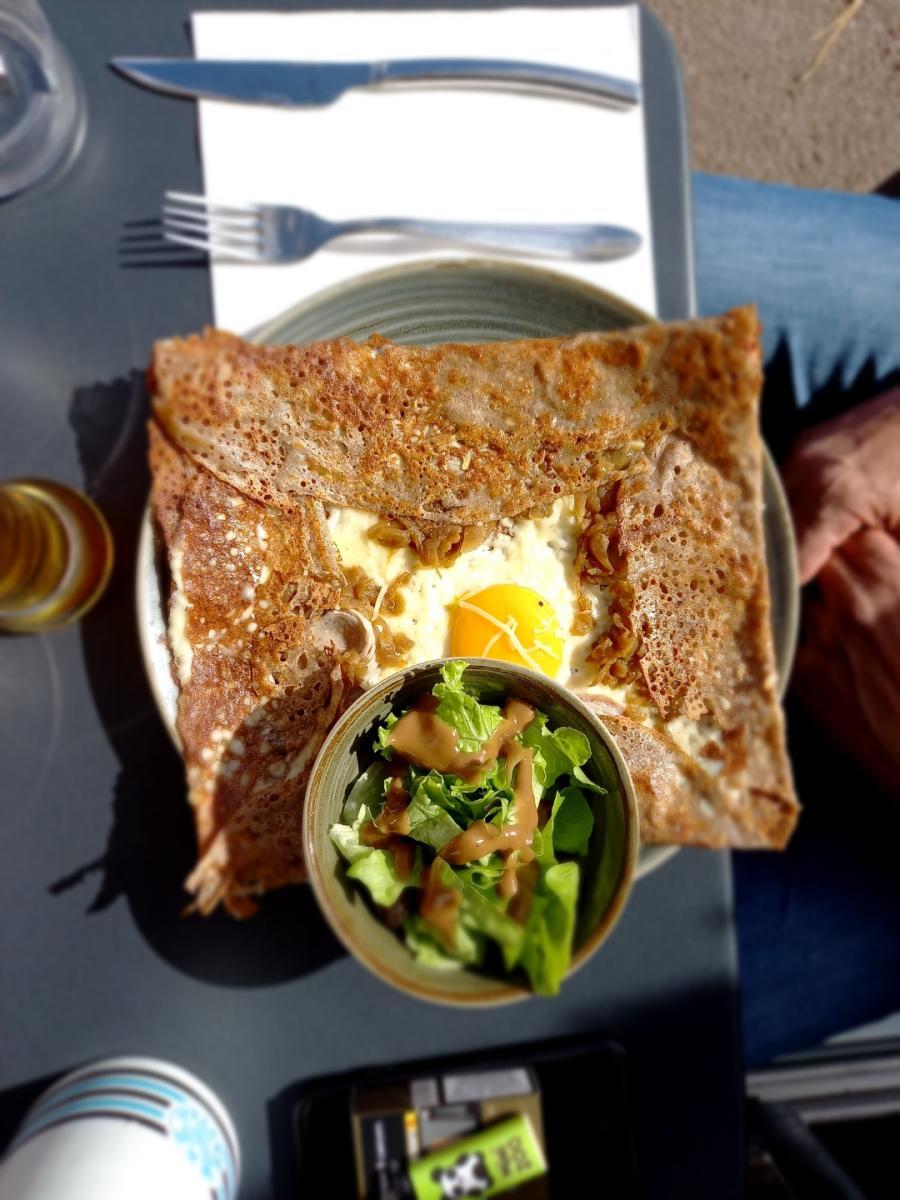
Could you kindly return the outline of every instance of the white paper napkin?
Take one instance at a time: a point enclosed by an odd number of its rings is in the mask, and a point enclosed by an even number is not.
[[[642,107],[624,113],[577,102],[488,91],[406,90],[400,92],[352,91],[328,108],[283,110],[262,106],[201,101],[199,119],[206,194],[217,200],[296,204],[335,219],[377,215],[486,220],[617,223],[637,230],[645,240],[639,253],[613,264],[521,258],[592,281],[649,310],[656,310]],[[434,57],[494,57],[557,63],[640,79],[639,17],[636,4],[617,8],[474,11],[298,13],[198,13],[193,16],[194,49],[197,57],[339,61]],[[220,327],[243,333],[317,292],[359,274],[422,257],[466,257],[465,249],[416,242],[398,255],[396,246],[346,239],[297,264],[261,266],[214,262],[211,271],[215,320]]]

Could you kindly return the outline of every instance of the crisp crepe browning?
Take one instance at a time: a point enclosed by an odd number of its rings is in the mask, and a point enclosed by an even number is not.
[[[754,425],[761,370],[755,312],[746,307],[720,319],[561,339],[433,347],[397,346],[375,339],[361,345],[344,339],[305,346],[256,346],[221,332],[157,343],[154,351],[155,415],[170,437],[221,479],[260,501],[291,510],[303,496],[416,521],[464,525],[488,522],[607,482],[623,448],[638,441],[650,452],[669,429],[684,429],[698,453],[725,471],[759,469],[759,442]]]
[[[763,797],[755,793],[721,785],[720,780],[677,746],[665,730],[647,726],[605,697],[583,693],[579,696],[609,729],[629,767],[636,794],[642,841],[649,844],[694,844],[710,848],[783,846],[789,836],[796,818],[795,805]]]
[[[199,861],[187,884],[205,913],[222,900],[236,916],[253,912],[253,895],[304,878],[299,798],[319,745],[346,703],[352,684],[352,660],[318,631],[316,617],[334,608],[341,579],[313,501],[306,502],[302,521],[295,525],[198,468],[151,423],[150,440],[154,511],[166,541],[172,577],[170,644],[180,689],[177,728],[187,766],[189,794],[197,826]]]
[[[194,652],[192,674],[182,685],[179,717],[206,869],[201,895],[232,895],[232,876],[251,890],[275,884],[261,852],[246,871],[232,843],[223,857],[221,829],[234,825],[229,810],[257,814],[257,768],[248,790],[245,766],[207,754],[215,730],[232,730],[257,710],[268,686],[286,695],[308,687],[302,670],[290,685],[265,683],[284,645],[304,655],[318,615],[339,604],[341,574],[323,523],[323,504],[361,509],[390,520],[418,546],[437,536],[444,547],[465,546],[469,532],[572,494],[586,504],[581,562],[587,582],[603,582],[611,595],[610,626],[593,651],[600,684],[629,688],[629,709],[619,733],[636,774],[652,782],[643,787],[643,838],[713,845],[783,845],[797,817],[775,684],[761,513],[761,445],[757,427],[761,364],[756,311],[746,307],[714,319],[562,339],[424,348],[341,340],[302,347],[260,347],[216,331],[156,344],[150,375],[155,413],[154,494],[158,519],[192,608],[173,603],[170,627],[186,620],[191,645],[203,645],[210,623],[242,641],[239,668],[221,655],[230,643]],[[334,680],[332,699],[311,727],[293,728],[292,754],[331,723],[354,674],[334,648],[321,649],[313,677]],[[273,573],[266,625],[254,609],[255,633],[228,624],[265,564]],[[268,532],[268,555],[223,573],[222,538],[252,542],[257,517]],[[286,771],[279,810],[299,809],[304,774]],[[688,758],[665,733],[680,721],[698,732],[697,752]],[[203,789],[231,796],[208,822]],[[225,590],[211,612],[210,583]],[[288,583],[297,586],[292,603],[280,599]]]

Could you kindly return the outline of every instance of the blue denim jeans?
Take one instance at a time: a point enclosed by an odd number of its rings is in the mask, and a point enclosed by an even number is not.
[[[828,744],[797,705],[788,701],[789,742],[804,815],[786,853],[739,852],[732,855],[747,1066],[757,1066],[782,1053],[808,1048],[830,1035],[900,1009],[900,810],[877,795],[860,770]],[[783,457],[799,431],[900,382],[900,200],[811,191],[698,174],[694,180],[696,262],[700,312],[709,315],[746,301],[756,301],[763,324],[767,370],[763,404],[763,429],[776,457]]]

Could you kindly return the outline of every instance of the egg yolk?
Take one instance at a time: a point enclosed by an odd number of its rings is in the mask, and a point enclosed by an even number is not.
[[[514,584],[497,584],[459,598],[456,603],[451,628],[451,652],[454,656],[491,658],[529,667],[555,677],[562,663],[564,643],[558,619],[550,604],[533,589]]]

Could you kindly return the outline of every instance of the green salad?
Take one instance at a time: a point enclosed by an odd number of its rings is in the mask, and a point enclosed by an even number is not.
[[[586,855],[596,822],[590,793],[606,794],[583,770],[592,755],[587,737],[573,727],[549,728],[547,716],[514,697],[501,706],[482,703],[464,687],[465,662],[453,660],[443,666],[441,680],[408,711],[389,715],[378,731],[374,746],[377,758],[353,785],[330,836],[347,864],[347,876],[364,889],[384,921],[401,936],[416,959],[429,966],[450,969],[469,967],[502,973],[525,972],[535,993],[556,994],[571,961],[581,869],[578,860]]]

